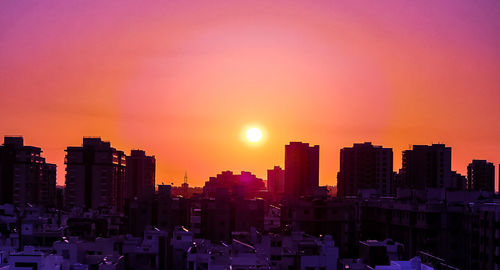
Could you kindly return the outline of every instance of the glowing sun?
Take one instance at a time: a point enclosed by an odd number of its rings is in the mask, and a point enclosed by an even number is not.
[[[246,134],[246,138],[251,142],[259,142],[262,138],[262,131],[258,128],[251,128],[247,130]]]

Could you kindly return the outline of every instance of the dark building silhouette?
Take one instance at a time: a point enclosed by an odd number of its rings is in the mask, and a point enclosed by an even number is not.
[[[285,146],[285,181],[284,186],[285,192],[285,196],[296,198],[302,196],[311,196],[319,186],[319,145],[311,146],[307,143],[295,142],[290,142],[290,144]]]
[[[455,188],[453,189],[460,190],[466,190],[467,188],[467,177],[455,171],[452,171],[451,177],[452,181],[451,179],[452,186],[453,184]]]
[[[126,160],[124,152],[111,147],[110,143],[102,141],[100,138],[83,138],[83,145],[79,147],[68,147],[66,150],[66,178],[65,199],[67,208],[78,207],[90,208],[109,207],[114,207],[121,212],[124,204],[125,190],[125,172]]]
[[[56,202],[57,190],[56,192],[57,167],[55,164],[51,164],[45,163],[42,167],[42,173],[41,175],[42,181],[40,181],[38,195],[39,193],[39,199],[38,204],[43,206],[56,207]]]
[[[41,155],[42,151],[40,147],[25,146],[22,137],[6,137],[4,139],[4,144],[0,146],[0,204],[12,204],[23,207],[29,204],[41,205],[51,207],[55,207],[56,181],[56,165],[47,163]]]
[[[232,214],[229,194],[228,194],[226,189],[219,189],[215,198],[206,198],[201,201],[201,213],[200,217],[201,221],[200,232],[201,236],[212,241],[231,241],[231,214]]]
[[[280,167],[276,166],[272,169],[267,171],[267,184],[268,192],[274,197],[272,198],[277,198],[283,194],[284,192],[284,180],[285,174],[284,170]]]
[[[156,217],[157,227],[163,230],[172,231],[176,226],[180,226],[189,227],[190,221],[190,202],[188,199],[181,197],[172,197],[171,192],[171,185],[158,185],[157,208]]]
[[[132,150],[130,156],[126,156],[126,197],[131,199],[135,197],[148,198],[152,199],[154,194],[155,188],[155,181],[156,161],[155,156],[147,156],[145,151],[139,150]]]
[[[233,216],[232,217],[232,226],[231,230],[237,232],[249,232],[251,227],[255,228],[259,231],[263,231],[264,227],[264,223],[265,205],[264,200],[256,198],[257,199],[250,199],[246,200],[240,199],[235,200],[231,203]]]
[[[393,153],[391,148],[384,148],[380,146],[374,146],[369,142],[361,144],[354,144],[353,147],[347,147],[340,150],[340,170],[338,176],[338,196],[342,197],[349,196],[357,196],[360,189],[371,189],[376,190],[379,194],[386,195],[391,194],[391,186],[393,170]]]
[[[217,194],[219,189],[226,189],[230,196],[235,196],[245,198],[252,198],[257,196],[261,191],[265,190],[265,185],[262,179],[258,178],[254,175],[249,172],[242,171],[240,175],[237,175],[230,171],[225,171],[215,177],[210,177],[209,181],[205,182],[204,193],[206,197],[215,197]]]
[[[334,240],[339,246],[339,252],[342,257],[353,257],[357,255],[357,244],[360,235],[359,226],[356,222],[359,212],[356,201],[345,200],[317,199],[312,200],[300,199],[296,199],[281,205],[281,222],[282,230],[302,231],[315,236],[331,234]]]
[[[467,166],[467,188],[470,190],[480,190],[494,192],[495,190],[495,167],[493,163],[488,162],[485,160],[474,160]]]
[[[434,144],[430,146],[424,145],[414,145],[412,150],[407,150],[403,151],[402,163],[402,167],[400,171],[400,179],[398,187],[403,188],[421,189],[430,188],[434,188],[457,189],[452,182],[451,159],[451,147],[447,147],[443,144]]]
[[[64,191],[65,187],[63,186],[56,186],[56,204],[55,204],[57,209],[62,210],[64,207]]]
[[[153,219],[154,213],[152,212],[156,209],[153,207],[154,203],[153,198],[142,198],[135,197],[126,200],[125,205],[124,213],[126,214],[127,218],[126,222],[127,232],[135,236],[139,237],[143,235],[144,231],[148,228],[153,225]]]

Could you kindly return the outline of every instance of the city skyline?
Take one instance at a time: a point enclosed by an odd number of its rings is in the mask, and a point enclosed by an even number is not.
[[[180,185],[187,170],[191,186],[198,186],[222,171],[249,171],[264,180],[268,169],[278,165],[284,168],[284,145],[291,141],[301,141],[321,146],[319,177],[320,185],[334,185],[339,169],[339,150],[356,142],[369,142],[393,149],[395,172],[401,167],[401,152],[411,148],[408,144],[425,145],[442,142],[453,148],[452,167],[464,176],[472,159],[487,160],[498,166],[500,149],[497,136],[500,126],[496,118],[500,115],[498,70],[500,70],[499,3],[495,1],[428,1],[414,2],[386,1],[375,4],[352,1],[250,1],[176,2],[145,4],[141,2],[97,3],[46,1],[42,4],[28,1],[6,1],[0,10],[0,82],[2,94],[0,101],[0,135],[23,135],[26,145],[41,146],[47,162],[57,164],[58,184],[64,184],[64,150],[67,146],[80,145],[82,136],[98,136],[127,152],[138,147],[157,158],[156,181]],[[257,146],[242,141],[242,131],[253,125],[263,128],[265,140]]]
[[[243,175],[251,175],[257,179],[266,181],[265,190],[269,189],[268,178],[273,177],[272,192],[277,194],[274,185],[279,185],[273,172],[275,170],[281,170],[284,183],[286,170],[290,176],[288,183],[299,183],[296,187],[288,186],[288,192],[283,185],[281,191],[290,194],[298,193],[313,194],[314,190],[308,190],[308,187],[329,186],[338,186],[339,178],[351,183],[349,194],[356,194],[358,189],[373,189],[382,194],[395,193],[398,187],[413,187],[440,188],[456,190],[491,190],[498,193],[498,186],[497,173],[495,164],[486,160],[472,159],[466,168],[466,174],[462,174],[456,169],[451,166],[453,148],[444,144],[420,145],[411,145],[411,149],[401,151],[401,164],[399,169],[393,166],[390,161],[394,161],[393,149],[389,147],[373,145],[372,142],[352,143],[352,147],[348,146],[339,149],[341,164],[337,176],[335,185],[323,184],[319,181],[319,145],[309,145],[309,143],[293,141],[284,146],[284,169],[277,165],[267,171],[266,177],[259,177],[250,171],[240,170]],[[134,167],[122,184],[129,185],[123,189],[123,193],[132,193],[136,195],[143,192],[149,194],[154,191],[148,189],[160,185],[177,185],[173,182],[156,181],[156,159],[154,154],[147,156],[145,151],[135,147],[127,152],[115,148],[111,142],[104,140],[100,137],[84,137],[81,146],[68,146],[65,150],[64,173],[64,183],[54,182],[59,186],[67,186],[69,178],[71,182],[75,180],[75,169],[68,169],[76,157],[78,165],[92,166],[93,158],[89,159],[82,154],[89,151],[105,152],[109,154],[106,158],[110,158],[123,166],[123,175],[118,178],[125,177],[125,164],[133,163]],[[4,143],[0,147],[8,147],[14,142],[23,144],[25,139],[21,136],[4,136]],[[216,177],[210,175],[202,186],[190,185],[196,188],[204,187],[214,179],[221,175],[237,173],[239,171],[227,170],[221,170]],[[184,174],[183,184],[178,186],[189,185],[187,171]],[[31,146],[26,147],[39,150],[38,157],[43,151],[43,147]],[[416,168],[410,169],[406,166],[414,160]],[[52,166],[55,175],[56,164],[48,164]],[[347,187],[343,185],[339,190],[345,191]],[[430,175],[426,174],[428,170],[435,171]],[[75,150],[81,153],[76,155],[72,154]],[[500,176],[500,163],[497,168]],[[484,172],[486,164],[489,171]],[[411,176],[404,176],[411,171]],[[479,181],[475,185],[470,182]],[[343,175],[349,170],[348,176]],[[356,181],[366,182],[360,184]],[[249,137],[249,142],[254,143]],[[299,185],[305,185],[298,189]],[[341,198],[347,195],[341,194]],[[138,166],[137,161],[141,160]],[[70,190],[75,190],[73,186]],[[145,187],[148,191],[143,191]]]

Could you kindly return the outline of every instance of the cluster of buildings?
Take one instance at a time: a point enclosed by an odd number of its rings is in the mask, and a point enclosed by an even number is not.
[[[155,184],[155,158],[140,150],[132,150],[129,156],[99,138],[84,138],[82,146],[66,148],[66,186],[56,187],[56,165],[46,163],[40,148],[24,145],[22,137],[6,137],[0,148],[0,270],[29,269],[163,269],[194,270],[253,269],[288,270],[385,269],[404,270],[453,269],[500,269],[500,201],[495,193],[495,165],[484,160],[472,160],[467,169],[467,177],[451,170],[451,148],[442,144],[418,145],[403,152],[403,167],[397,172],[393,171],[393,150],[363,142],[340,150],[340,168],[338,175],[337,196],[331,196],[331,188],[319,186],[319,146],[294,141],[285,146],[285,168],[276,166],[268,171],[266,181],[248,172],[234,173],[229,170],[210,178],[201,189],[193,189],[185,182],[179,187]]]

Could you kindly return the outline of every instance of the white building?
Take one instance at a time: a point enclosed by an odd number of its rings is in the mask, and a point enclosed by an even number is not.
[[[53,255],[47,255],[44,253],[39,251],[35,251],[35,248],[31,246],[25,246],[22,252],[10,254],[9,259],[9,270],[24,270],[29,269],[48,270],[61,269],[62,258],[61,256]]]

